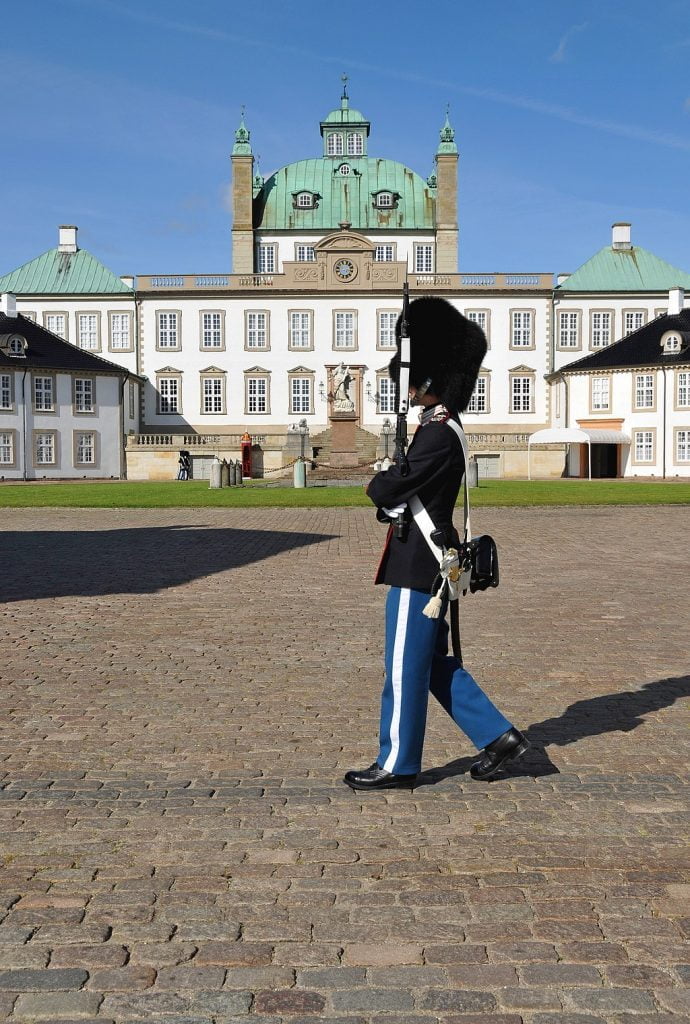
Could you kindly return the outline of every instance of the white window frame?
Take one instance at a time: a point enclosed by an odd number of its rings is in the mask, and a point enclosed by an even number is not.
[[[623,336],[626,337],[638,330],[646,324],[647,314],[647,310],[635,309],[623,310]]]
[[[637,465],[649,465],[655,463],[655,431],[652,429],[634,429],[632,433],[632,444],[631,446],[632,462]]]
[[[257,246],[257,273],[262,274],[273,274],[277,273],[277,247],[275,243],[259,243]]]
[[[395,262],[395,243],[382,243],[376,245],[374,255],[374,262]]]
[[[53,430],[35,430],[33,434],[33,463],[35,467],[50,466],[57,466],[57,431]],[[47,454],[50,457],[42,457]]]
[[[109,311],[108,315],[109,319],[109,351],[133,351],[132,313],[127,311]],[[126,329],[123,330],[122,324],[126,324]]]
[[[690,427],[675,428],[674,449],[675,463],[679,465],[685,465],[690,463]]]
[[[364,137],[363,132],[356,131],[354,132],[348,132],[346,140],[346,151],[348,156],[361,156],[364,152]]]
[[[393,351],[396,347],[395,328],[399,314],[399,310],[376,310],[376,346],[378,350]]]
[[[295,206],[299,209],[313,209],[315,205],[313,192],[303,191],[296,194],[295,199]]]
[[[201,407],[200,411],[202,415],[224,415],[226,410],[226,401],[225,397],[226,387],[226,375],[222,373],[215,374],[209,373],[201,375]]]
[[[179,415],[182,410],[182,382],[180,374],[159,374],[156,379],[157,401],[157,415]]]
[[[634,410],[639,411],[643,410],[647,411],[655,409],[656,391],[656,386],[655,375],[653,372],[633,373],[633,406]]]
[[[220,351],[224,349],[224,314],[222,310],[201,310],[199,314],[200,340],[200,349],[206,351]]]
[[[15,466],[16,456],[15,431],[3,429],[0,432],[0,467],[10,468]]]
[[[395,415],[397,412],[397,392],[394,381],[386,374],[377,374],[377,401],[376,412],[380,415]]]
[[[383,190],[375,194],[375,205],[377,209],[389,210],[394,208],[395,204],[395,199],[393,193],[387,190]]]
[[[97,435],[95,431],[74,431],[73,440],[73,454],[74,458],[73,463],[75,467],[87,466],[94,467],[97,465]],[[91,458],[83,458],[85,451],[91,453]],[[88,438],[92,439],[89,441],[83,440]]]
[[[534,379],[534,375],[529,373],[519,373],[517,372],[510,375],[510,410],[511,414],[529,414],[534,412],[534,402],[535,396]],[[519,389],[515,387],[519,382],[523,382]],[[527,400],[527,408],[524,407],[525,403],[524,400],[526,396]],[[524,382],[527,382],[527,388],[524,387]]]
[[[333,310],[333,349],[340,351],[344,350],[349,351],[357,349],[357,311],[353,310]]]
[[[64,340],[68,340],[69,336],[69,318],[67,312],[63,311],[44,311],[43,316],[43,326],[52,333]],[[58,329],[58,323],[61,319],[62,329]]]
[[[434,246],[430,243],[418,243],[414,245],[414,272],[420,274],[425,274],[434,273]]]
[[[611,344],[614,315],[612,310],[590,310],[590,349],[598,349],[607,347]]]
[[[270,314],[268,310],[245,310],[245,350],[252,351],[266,351],[270,349],[270,338],[269,334]]]
[[[532,309],[514,309],[510,311],[510,348],[522,350],[535,348],[535,311]]]
[[[56,410],[56,380],[54,376],[50,375],[35,375],[32,382],[33,400],[33,406],[34,412],[41,413],[54,413]]]
[[[581,348],[580,335],[580,311],[574,310],[558,310],[558,348],[562,350],[570,350]]]
[[[590,377],[590,408],[591,412],[599,412],[610,411],[611,405],[611,381],[609,376],[601,376],[599,375]]]
[[[290,375],[289,382],[290,405],[289,408],[290,415],[307,415],[313,413],[314,380],[313,375],[299,374]]]
[[[313,311],[309,310],[290,310],[288,313],[289,322],[288,329],[288,347],[292,350],[312,350],[314,346],[313,339]]]
[[[100,313],[97,311],[90,310],[76,312],[77,340],[77,346],[84,351],[100,351],[101,347],[100,336]]]
[[[302,243],[297,243],[295,247],[295,257],[297,262],[315,262],[316,260],[315,250],[314,246]]]
[[[265,374],[257,374],[247,373],[245,377],[245,415],[270,415],[270,378]]]
[[[471,321],[477,324],[483,332],[487,341],[487,346],[490,346],[490,333],[491,311],[487,308],[466,309],[464,316]]]
[[[3,373],[0,373],[0,410],[5,412],[14,410],[14,373]]]
[[[326,139],[326,155],[331,156],[339,156],[344,155],[344,138],[342,132],[328,132]]]
[[[156,350],[163,351],[180,350],[181,346],[180,335],[181,337],[181,311],[177,310],[156,310]]]
[[[469,414],[481,415],[489,413],[490,409],[489,402],[489,397],[490,377],[488,373],[480,373],[477,378],[466,412]]]
[[[75,377],[73,380],[73,405],[75,414],[94,414],[96,411],[96,380],[91,377]]]
[[[684,409],[690,407],[690,370],[676,370],[675,409]]]

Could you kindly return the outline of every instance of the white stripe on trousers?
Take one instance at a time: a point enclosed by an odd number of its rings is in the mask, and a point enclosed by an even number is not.
[[[399,731],[401,713],[403,668],[403,659],[407,628],[410,599],[410,590],[406,588],[401,588],[399,602],[391,669],[391,680],[393,696],[393,709],[390,728],[391,751],[382,768],[386,771],[392,772],[399,753],[400,740]]]

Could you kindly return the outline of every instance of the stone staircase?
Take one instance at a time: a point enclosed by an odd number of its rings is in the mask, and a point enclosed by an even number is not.
[[[369,465],[375,461],[378,447],[380,443],[380,437],[360,427],[356,427],[355,442],[359,463]],[[326,430],[310,436],[309,441],[310,448],[317,449],[316,462],[321,463],[329,463],[331,454],[331,431],[329,427]]]

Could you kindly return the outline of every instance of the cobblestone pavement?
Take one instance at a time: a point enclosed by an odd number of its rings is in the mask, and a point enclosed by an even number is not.
[[[508,716],[529,733],[532,751],[513,772],[483,785],[469,779],[472,750],[436,705],[431,708],[423,776],[414,792],[355,794],[340,782],[345,769],[369,765],[376,752],[383,590],[370,584],[384,532],[367,510],[3,511],[0,531],[2,610],[0,1018],[15,1022],[146,1022],[150,1024],[332,1024],[678,1024],[689,1019],[690,871],[684,779],[688,733],[688,509],[675,508],[482,509],[476,525],[499,540],[502,574],[500,589],[462,601],[466,662]]]

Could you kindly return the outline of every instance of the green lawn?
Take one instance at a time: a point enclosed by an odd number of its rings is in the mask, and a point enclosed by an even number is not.
[[[245,486],[211,490],[207,481],[140,483],[116,482],[106,483],[63,483],[0,484],[0,507],[78,507],[91,508],[304,507],[371,506],[361,486],[334,487],[318,486],[296,489],[290,486],[268,487],[264,481],[254,481]],[[621,505],[690,504],[690,483],[664,482],[558,480],[554,481],[520,481],[486,480],[470,493],[473,506],[596,505]]]

